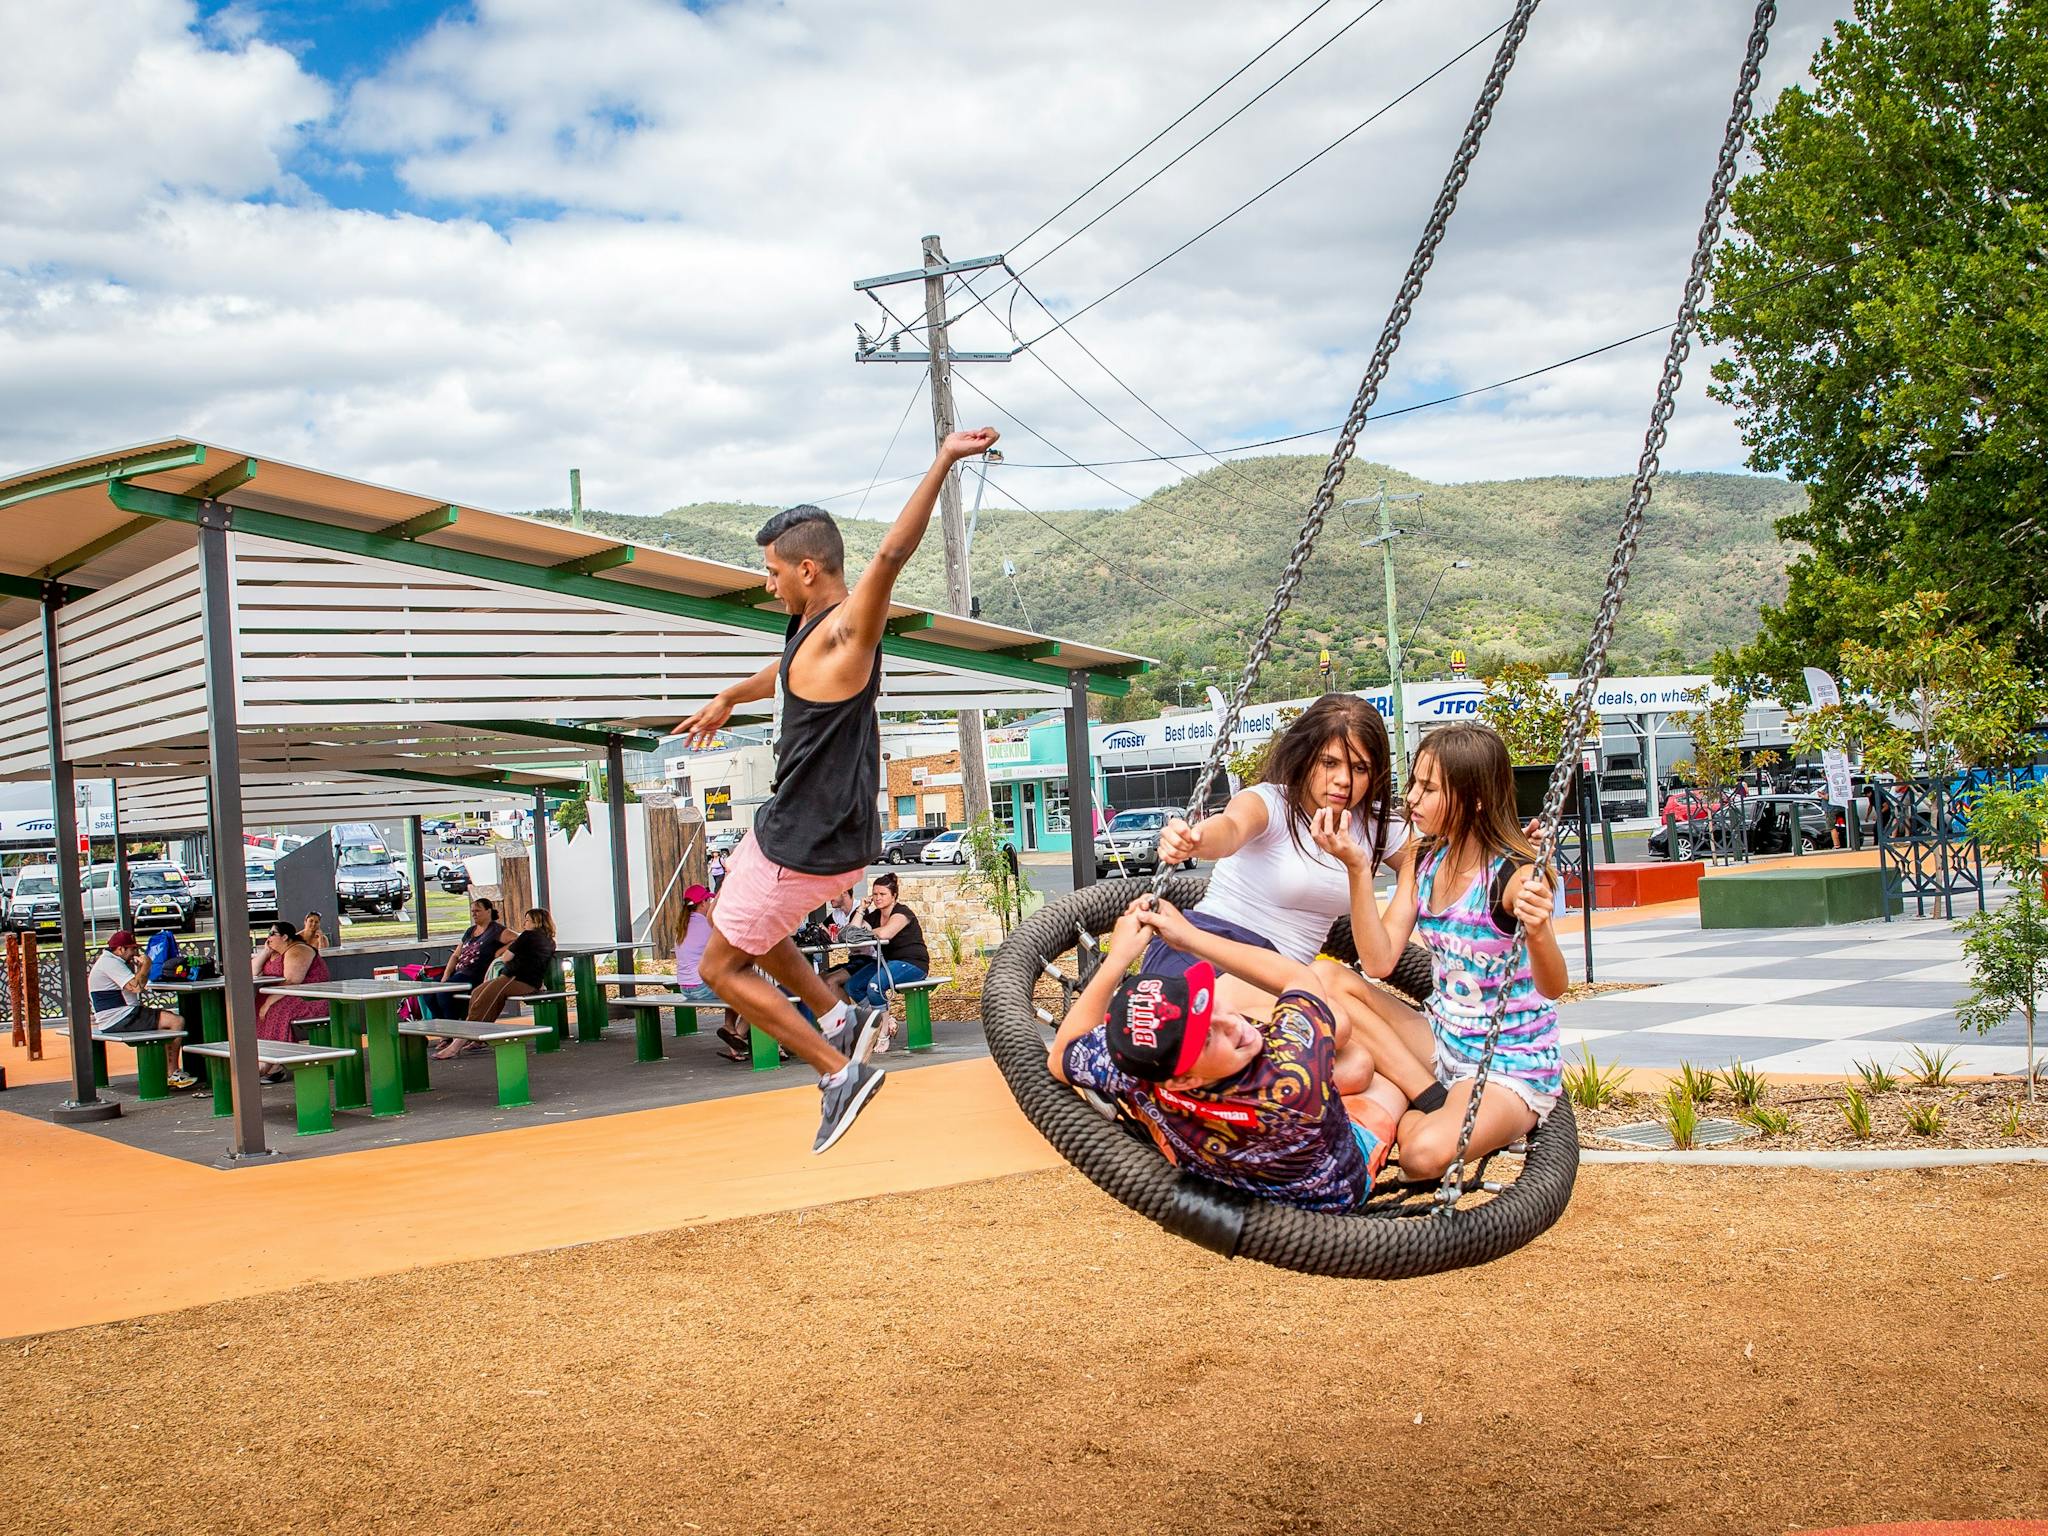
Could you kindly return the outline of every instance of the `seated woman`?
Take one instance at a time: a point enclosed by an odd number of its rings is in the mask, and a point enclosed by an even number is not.
[[[501,973],[474,988],[466,1015],[469,1022],[495,1022],[509,1001],[543,989],[556,948],[555,926],[549,912],[538,907],[527,910],[521,932],[504,943],[495,957],[503,962]],[[482,1041],[452,1041],[433,1054],[443,1060],[484,1048]]]
[[[1393,804],[1389,741],[1382,718],[1369,702],[1349,694],[1328,694],[1317,700],[1273,743],[1262,781],[1235,794],[1222,813],[1193,826],[1176,817],[1161,833],[1159,857],[1168,865],[1192,859],[1216,860],[1205,895],[1184,915],[1194,927],[1235,941],[1263,946],[1303,965],[1316,958],[1335,920],[1353,913],[1347,866],[1315,843],[1311,825],[1319,812],[1348,812],[1348,833],[1368,855],[1371,869],[1405,867],[1409,827]],[[1147,972],[1164,972],[1191,961],[1160,940],[1144,957]]]
[[[307,912],[304,923],[299,932],[299,937],[316,951],[324,951],[329,945],[331,941],[324,931],[322,917],[318,911]]]
[[[494,902],[480,896],[470,902],[470,924],[453,948],[440,979],[445,982],[463,985],[474,991],[486,978],[490,967],[508,936]],[[428,1017],[446,1019],[463,1017],[468,1003],[452,993],[424,994],[420,1000]]]
[[[715,908],[715,897],[707,887],[693,884],[682,893],[683,909],[682,936],[674,951],[677,991],[695,1005],[721,1007],[722,999],[702,980],[699,967],[712,933],[711,914]],[[734,1010],[724,1007],[724,1021],[715,1031],[723,1044],[722,1055],[733,1061],[751,1061],[750,1042]]]
[[[252,974],[258,981],[279,980],[289,985],[325,982],[332,979],[323,958],[288,922],[278,921],[252,956]],[[296,1039],[295,1025],[326,1019],[330,1006],[317,999],[286,997],[258,987],[257,1036],[262,1039],[288,1042]],[[279,1066],[262,1072],[262,1081],[272,1084],[288,1080],[289,1072]]]
[[[1311,1210],[1344,1211],[1363,1204],[1384,1164],[1406,1098],[1373,1071],[1372,1055],[1352,1029],[1352,1013],[1328,983],[1348,970],[1332,960],[1302,965],[1264,946],[1237,942],[1198,927],[1168,904],[1141,898],[1118,920],[1106,958],[1066,1016],[1049,1051],[1048,1068],[1059,1081],[1107,1095],[1145,1127],[1166,1160],[1213,1182]],[[1165,972],[1126,973],[1154,938],[1190,960]]]
[[[893,872],[875,876],[871,888],[871,905],[860,917],[880,942],[879,961],[872,950],[855,949],[842,989],[851,1004],[882,1009],[886,1016],[888,987],[925,979],[929,972],[929,954],[917,914],[899,899],[899,880]],[[896,1022],[890,1017],[874,1049],[885,1052],[896,1033]]]

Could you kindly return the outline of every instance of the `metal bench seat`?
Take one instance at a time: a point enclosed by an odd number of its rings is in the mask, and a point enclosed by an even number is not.
[[[491,1047],[495,1058],[499,1106],[518,1107],[531,1104],[527,1043],[530,1039],[546,1050],[551,1042],[558,1044],[555,1026],[549,1023],[519,1024],[500,1021],[420,1020],[401,1022],[398,1027],[403,1084],[406,1092],[427,1091],[431,1088],[426,1043],[428,1036],[478,1042]]]
[[[328,1133],[334,1129],[330,1088],[331,1069],[334,1063],[354,1059],[355,1051],[343,1047],[259,1038],[255,1043],[258,1062],[264,1066],[282,1066],[292,1074],[297,1132],[302,1136]],[[232,1072],[223,1069],[213,1074],[215,1118],[221,1118],[233,1113]],[[186,1054],[229,1061],[231,1048],[228,1042],[203,1042],[184,1046]]]

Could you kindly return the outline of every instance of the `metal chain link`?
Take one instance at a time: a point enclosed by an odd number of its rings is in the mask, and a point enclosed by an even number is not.
[[[1228,702],[1184,815],[1192,827],[1206,809],[1210,786],[1229,748],[1229,743],[1332,506],[1361,432],[1384,380],[1433,261],[1529,25],[1541,0],[1519,0],[1502,40],[1339,437],[1235,691]],[[1170,875],[1163,865],[1156,871],[1151,890],[1157,897]]]
[[[1713,259],[1777,11],[1776,0],[1759,0],[1752,30],[1651,415],[1642,455],[1621,524],[1596,619],[1566,722],[1563,745],[1544,797],[1537,834],[1537,868],[1547,870],[1554,859],[1562,811],[1592,719],[1598,686],[1606,671],[1607,657],[1656,476]],[[1463,1119],[1455,1157],[1444,1176],[1438,1198],[1449,1207],[1463,1195],[1463,1164],[1497,1045],[1506,1005],[1505,977],[1517,973],[1527,950],[1520,924],[1490,1015],[1484,1048]]]

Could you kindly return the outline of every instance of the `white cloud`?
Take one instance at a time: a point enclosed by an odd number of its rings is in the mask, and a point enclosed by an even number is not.
[[[179,0],[7,8],[28,56],[51,61],[0,101],[0,464],[20,467],[177,429],[446,497],[516,508],[562,501],[566,468],[581,465],[592,504],[643,512],[691,499],[794,500],[866,483],[916,383],[912,367],[852,363],[852,324],[879,316],[850,280],[915,264],[918,236],[940,230],[955,257],[1000,250],[1137,145],[1301,14],[1300,0],[1100,5],[1064,0],[974,19],[935,0],[789,5],[737,0],[698,14],[664,0],[477,0],[341,94],[264,38],[263,12],[242,4],[202,29]],[[1550,0],[1538,18],[1385,392],[1388,406],[1477,386],[1670,319],[1725,113],[1746,18],[1733,7],[1641,7],[1630,0]],[[1490,45],[1238,219],[1076,324],[1082,340],[1181,429],[1218,444],[1331,423],[1343,416],[1491,51]],[[1505,16],[1505,0],[1393,0],[1163,178],[1031,274],[1031,286],[1064,313],[1120,282],[1424,75]],[[1361,452],[1435,478],[1629,471],[1638,452],[1660,349],[1651,341],[1459,406],[1370,426]],[[1076,456],[1124,459],[1139,451],[1028,358],[971,377]],[[1144,160],[1021,250],[1039,254],[1363,6],[1334,6]],[[326,207],[293,174],[386,158],[423,212],[394,214]],[[1697,359],[1666,463],[1725,467],[1741,457],[1730,420],[1703,397]],[[1043,358],[1152,448],[1186,447],[1060,336]],[[1787,4],[1767,84],[1796,78],[1838,4]],[[1033,505],[1099,505],[1116,497],[1091,476],[1015,471],[1004,482]],[[1004,345],[1009,296],[961,325],[956,346]],[[921,409],[885,469],[904,474],[923,462]],[[1058,457],[998,416],[1017,462]],[[1135,492],[1167,477],[1141,464],[1106,472]],[[1021,298],[1015,326],[1029,338],[1047,322]],[[963,417],[990,414],[963,388]]]

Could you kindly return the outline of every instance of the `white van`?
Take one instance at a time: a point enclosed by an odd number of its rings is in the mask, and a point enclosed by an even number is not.
[[[5,924],[9,929],[57,932],[61,927],[58,887],[58,870],[55,864],[28,864],[20,867],[6,908]]]

